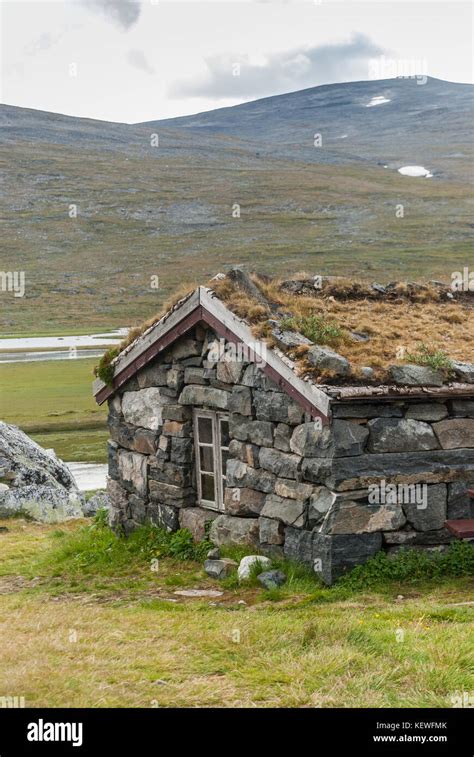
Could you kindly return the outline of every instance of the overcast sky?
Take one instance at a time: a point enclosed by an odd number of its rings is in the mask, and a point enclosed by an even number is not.
[[[0,1],[2,56],[0,100],[4,103],[79,116],[118,121],[136,122],[193,113],[322,84],[390,76],[390,65],[425,67],[428,75],[456,82],[472,82],[472,7],[470,2],[395,0],[378,0],[362,3],[351,0],[250,0],[209,2],[170,0],[28,0]]]

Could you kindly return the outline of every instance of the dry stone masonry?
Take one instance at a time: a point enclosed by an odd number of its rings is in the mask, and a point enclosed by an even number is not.
[[[214,333],[199,324],[133,377],[109,399],[109,483],[112,526],[127,533],[147,521],[169,530],[187,527],[198,541],[208,533],[215,544],[247,544],[265,555],[281,555],[302,562],[319,572],[325,582],[332,583],[340,574],[384,549],[391,554],[408,547],[423,550],[444,550],[453,537],[444,526],[446,519],[473,518],[467,489],[474,486],[474,400],[400,399],[331,402],[331,425],[322,426],[253,363],[235,359],[229,346],[217,360]],[[229,435],[221,511],[200,506],[197,485],[194,410],[215,411],[228,420]],[[326,366],[336,359],[329,349],[312,347],[311,361]],[[403,376],[408,383],[417,377]]]

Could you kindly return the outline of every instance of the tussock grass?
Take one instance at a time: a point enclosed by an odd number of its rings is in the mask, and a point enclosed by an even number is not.
[[[474,660],[472,654],[473,581],[468,576],[390,580],[376,590],[370,586],[369,574],[355,586],[322,587],[304,567],[285,564],[290,580],[276,597],[250,585],[228,588],[203,575],[200,563],[163,556],[158,572],[149,570],[150,543],[146,528],[131,540],[115,539],[102,524],[65,523],[59,528],[17,520],[4,522],[10,530],[1,534],[0,585],[0,650],[3,672],[2,695],[25,695],[27,706],[160,707],[176,706],[401,707],[449,707],[456,691],[472,691],[474,684]],[[218,587],[225,592],[220,598],[170,601],[176,586]]]

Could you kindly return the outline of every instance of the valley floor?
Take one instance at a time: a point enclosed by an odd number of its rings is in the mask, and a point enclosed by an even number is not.
[[[124,547],[81,520],[53,527],[11,519],[0,524],[9,530],[0,532],[0,696],[24,696],[26,707],[233,707],[453,707],[461,692],[474,693],[473,625],[474,589],[472,578],[464,577],[406,584],[392,582],[382,590],[345,591],[323,588],[311,579],[296,578],[272,595],[255,586],[240,587],[234,582],[218,584],[204,574],[201,563],[162,557],[151,564],[137,549],[135,557]],[[222,590],[220,597],[187,598],[174,593],[185,588]]]

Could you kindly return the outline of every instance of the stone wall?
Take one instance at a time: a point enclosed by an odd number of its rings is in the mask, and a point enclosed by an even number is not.
[[[203,538],[208,521],[214,543],[249,543],[264,553],[284,555],[303,562],[320,572],[328,584],[346,570],[385,548],[391,553],[408,546],[420,549],[444,549],[452,537],[444,528],[445,519],[471,517],[470,503],[466,490],[474,485],[474,400],[440,402],[334,403],[332,426],[322,428],[297,403],[270,381],[257,366],[235,358],[231,347],[217,358],[215,334],[200,327],[178,341],[155,363],[143,369],[109,401],[109,490],[112,501],[112,524],[128,533],[137,525],[148,521],[168,529],[189,528],[197,539]],[[192,413],[193,407],[229,413],[230,441],[224,514],[197,506]]]

